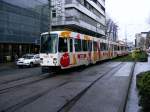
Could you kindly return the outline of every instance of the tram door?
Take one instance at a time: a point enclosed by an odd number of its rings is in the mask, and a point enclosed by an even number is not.
[[[75,55],[73,52],[73,40],[74,39],[70,38],[68,40],[68,49],[70,61],[70,65],[72,65],[76,64]]]
[[[98,59],[98,51],[97,53],[98,49],[98,46],[96,41],[93,41],[93,58],[95,60],[93,60],[95,64]]]
[[[89,63],[92,63],[92,41],[90,39],[88,42],[88,59]]]
[[[69,51],[68,47],[69,49],[69,45],[68,42],[69,44],[68,38],[66,38],[60,37],[59,39],[59,43],[58,52],[59,50],[60,63],[62,67],[68,67],[70,64],[70,60]]]

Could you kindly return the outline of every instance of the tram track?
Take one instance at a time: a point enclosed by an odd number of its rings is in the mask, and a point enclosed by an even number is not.
[[[49,72],[51,73],[47,73],[35,76],[36,75],[27,75],[29,76],[19,78],[12,80],[7,81],[1,84],[0,85],[0,94],[3,94],[7,92],[15,90],[21,87],[27,86],[34,83],[41,81],[47,78],[51,78],[57,76],[53,74],[56,72]],[[76,72],[82,72],[83,70],[84,69],[80,69],[76,70]],[[73,71],[72,70],[70,71],[69,72],[69,73]]]
[[[0,85],[0,94],[3,94],[8,92],[11,91],[15,90],[22,87],[27,86],[31,84],[36,83],[45,79],[55,77],[60,74],[55,75],[55,72],[49,72],[51,73],[47,73],[35,76],[36,75],[27,75],[29,76],[19,78],[12,80],[7,81],[1,84]],[[77,70],[75,71],[77,72],[81,72],[84,70],[80,68]],[[72,70],[67,73],[73,72]],[[64,72],[61,74],[64,74],[65,70]]]
[[[34,77],[36,76],[32,74],[30,75],[24,76],[17,78],[16,78],[2,82],[0,82],[0,85],[6,84],[12,82],[20,80],[29,78],[30,77]],[[2,80],[2,79],[1,78],[1,80]]]
[[[25,99],[19,103],[13,105],[5,109],[1,110],[1,112],[13,112],[18,109],[19,109],[25,105],[26,105],[33,102],[34,101],[41,97],[45,95],[49,92],[53,90],[66,84],[70,82],[68,81],[64,81],[66,82],[63,82],[55,87],[53,88],[48,89],[33,96],[28,97],[30,98]]]
[[[36,76],[27,77],[12,81],[6,83],[1,85],[0,88],[0,94],[3,94],[7,92],[12,91],[19,88],[32,84],[43,80],[49,78],[50,78],[50,75],[52,75],[51,78],[52,77],[56,76],[52,74],[54,73],[47,73],[43,74]]]
[[[61,107],[63,108],[61,108],[56,112],[69,112],[69,111],[78,100],[91,88],[94,84],[105,76],[109,74],[113,75],[115,73],[125,64],[121,63],[118,65],[116,65],[118,66],[111,69],[108,71],[107,71],[94,81],[87,87],[81,92],[74,97],[65,104]]]
[[[30,76],[26,76],[24,77],[18,78],[11,80],[10,80],[0,83],[0,85],[3,85],[8,83],[13,82],[20,80],[29,78],[30,77],[35,77],[32,75],[28,75]]]
[[[7,80],[8,81],[0,82],[0,84],[1,86],[9,83],[15,82],[20,80],[27,79],[32,77],[37,77],[40,76],[40,75],[37,75],[37,76],[33,75],[32,73],[31,75],[23,76],[24,77],[14,78],[15,79]],[[78,67],[72,69],[75,69],[76,72],[82,72],[84,70],[80,68],[80,69],[79,69],[78,70],[76,69]],[[109,65],[109,63],[105,63],[105,65]],[[51,72],[50,74],[55,74]],[[86,67],[87,69],[88,67]],[[96,66],[96,65],[95,66]],[[91,66],[90,66],[91,67]],[[72,71],[71,71],[72,72]],[[42,75],[42,74],[41,75]]]
[[[119,68],[120,68],[125,64],[121,63],[117,65],[109,70],[108,70],[95,80],[87,87],[78,94],[71,99],[67,101],[68,102],[64,104],[58,111],[59,112],[65,112],[69,111],[74,104],[87,92],[85,91],[88,91],[92,85],[93,85],[98,81],[108,74],[111,74],[109,73],[113,74],[119,70]],[[12,112],[17,110],[24,106],[33,102],[39,98],[45,95],[51,91],[65,85],[66,84],[67,84],[71,81],[65,81],[55,87],[53,88],[48,89],[35,95],[28,98],[18,103],[7,108],[2,110],[1,112]]]

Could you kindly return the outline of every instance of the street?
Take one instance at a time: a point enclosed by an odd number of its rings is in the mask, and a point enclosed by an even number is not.
[[[2,71],[0,73],[1,74],[0,79],[0,111],[3,112],[80,112],[78,111],[87,112],[89,109],[89,112],[94,112],[98,111],[107,112],[111,110],[111,112],[115,112],[124,105],[126,95],[130,80],[130,72],[134,63],[112,62],[106,62],[104,63],[95,65],[84,68],[76,68],[72,70],[65,72],[57,74],[46,73],[42,74],[40,67],[29,68],[19,69],[16,68],[12,70]]]
[[[148,98],[146,96],[150,97],[150,93],[146,95],[146,93],[150,92],[149,85],[145,82],[150,82],[147,77],[150,73],[150,6],[149,8],[150,0],[129,1],[127,0],[122,1],[112,0],[0,0],[0,112],[140,112],[146,110],[150,112],[150,104],[146,102]],[[147,99],[145,101],[141,99]],[[147,90],[145,89],[147,85]]]

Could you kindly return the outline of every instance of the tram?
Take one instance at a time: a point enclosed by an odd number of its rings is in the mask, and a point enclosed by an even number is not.
[[[49,33],[49,32],[42,33],[41,36],[40,55],[42,70],[45,69],[53,70],[64,69],[75,67],[83,65],[95,64],[97,62],[103,60],[111,59],[115,57],[125,55],[127,52],[124,45],[117,42],[108,41],[108,40],[100,38],[98,38],[83,34],[75,32],[69,31],[53,31]]]

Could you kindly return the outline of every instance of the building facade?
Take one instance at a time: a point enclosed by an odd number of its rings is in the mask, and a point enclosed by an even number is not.
[[[38,53],[39,51],[39,46],[40,34],[43,32],[47,32],[49,29],[49,16],[50,12],[49,7],[49,0],[0,0],[0,62],[2,62],[14,60],[15,56],[16,55],[20,56],[26,53]],[[105,13],[105,0],[50,0],[51,2],[51,11],[52,19],[51,17],[52,30],[69,30],[93,36],[100,37],[105,37],[106,28]]]
[[[37,53],[39,49],[39,45],[37,44],[40,36],[40,33],[47,31],[48,31],[48,4],[47,0],[0,0],[0,62],[4,62],[10,60],[8,61],[14,60],[14,56],[16,55],[21,56],[22,54],[29,53]]]
[[[144,50],[148,49],[150,46],[150,32],[140,32],[142,33],[138,33],[134,36],[136,37],[136,42],[135,40],[136,44],[135,42],[136,47],[142,48]]]
[[[98,37],[104,37],[105,33],[106,26],[105,15],[105,1],[103,0],[51,0],[52,4],[52,29],[55,30],[60,30],[64,29],[78,32]]]
[[[127,42],[128,50],[131,51],[135,48],[135,46],[133,42]]]

